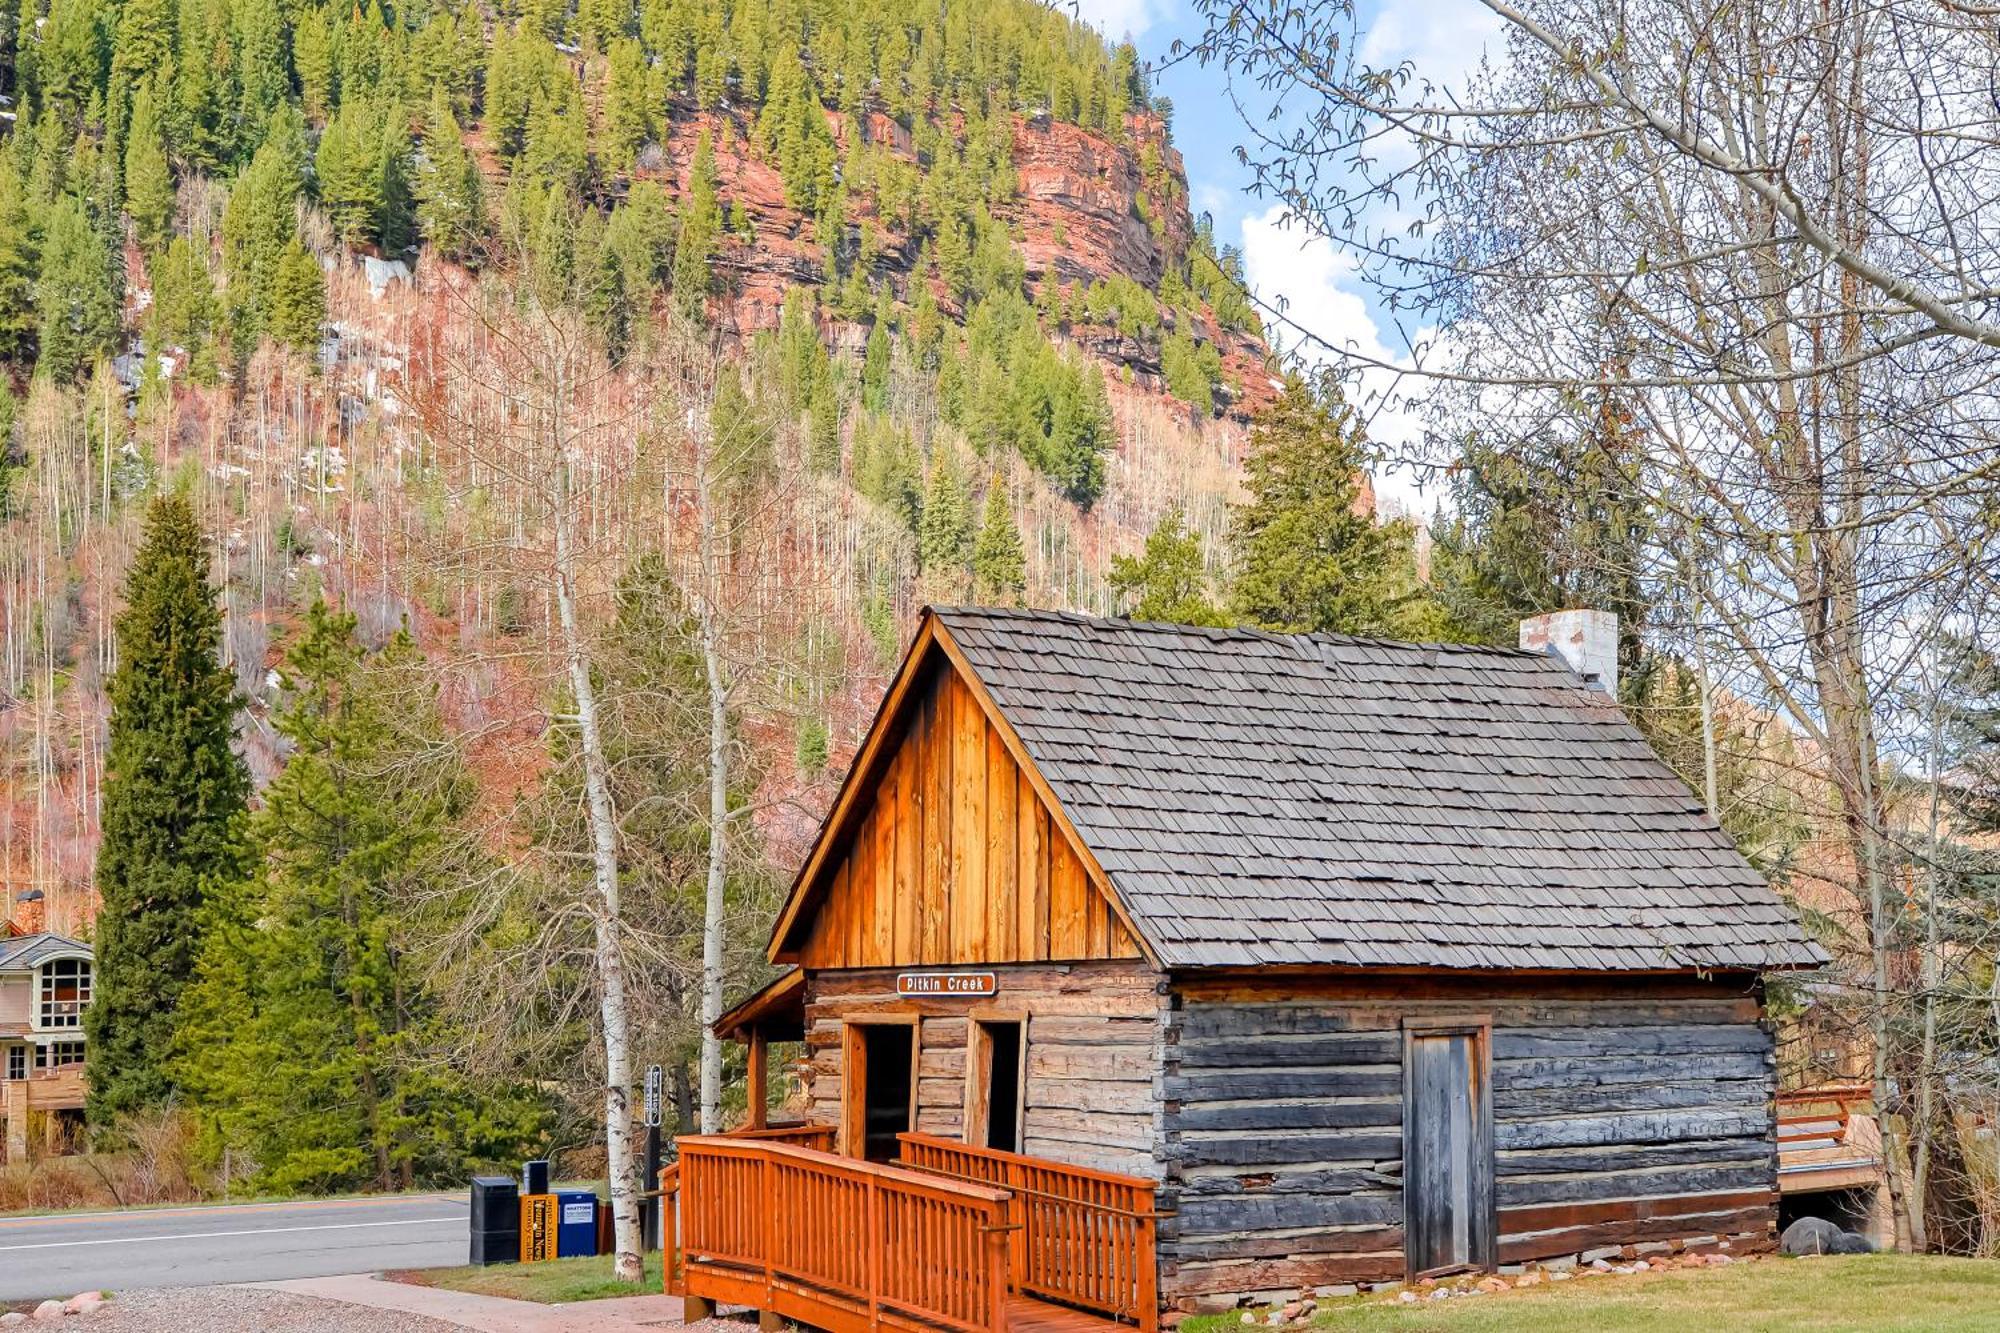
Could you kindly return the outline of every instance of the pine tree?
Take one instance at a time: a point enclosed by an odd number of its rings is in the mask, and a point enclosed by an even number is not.
[[[199,955],[204,903],[211,890],[240,876],[245,864],[242,824],[249,788],[248,772],[233,748],[237,701],[230,674],[219,662],[221,618],[211,586],[205,536],[186,497],[171,494],[155,500],[147,516],[144,540],[130,567],[117,628],[118,666],[107,684],[111,707],[97,874],[95,997],[86,1012],[90,1116],[100,1126],[127,1112],[163,1101],[174,1089],[168,1066],[175,1010]]]
[[[106,245],[80,202],[68,194],[57,200],[48,217],[35,290],[40,343],[37,371],[61,383],[72,380],[109,348],[120,323],[119,286]]]
[[[325,277],[317,259],[294,238],[275,262],[272,275],[267,328],[272,337],[300,351],[317,352],[326,315]]]
[[[365,653],[355,640],[355,618],[314,602],[282,668],[286,692],[273,724],[293,752],[250,823],[261,871],[218,902],[197,980],[183,995],[176,1044],[181,1083],[220,1139],[258,1165],[257,1185],[278,1192],[383,1189],[457,1178],[469,1165],[518,1150],[536,1128],[536,1100],[501,1088],[492,1095],[458,1074],[424,1069],[420,1054],[440,1036],[432,998],[416,963],[418,887],[447,873],[455,855],[444,835],[470,796],[470,782],[437,714],[434,684],[411,639],[400,633],[380,653]]]
[[[1279,398],[1261,410],[1253,428],[1245,469],[1250,500],[1235,510],[1233,532],[1237,569],[1230,593],[1234,611],[1246,621],[1276,632],[1394,633],[1404,606],[1393,585],[1398,543],[1410,540],[1405,528],[1378,525],[1363,501],[1362,478],[1369,452],[1363,426],[1331,381],[1318,391],[1294,375]]]
[[[609,169],[620,174],[631,170],[642,147],[658,133],[654,108],[662,102],[642,47],[638,41],[621,37],[609,44],[609,68],[604,91],[604,139]]]
[[[314,172],[320,181],[320,199],[342,243],[351,246],[382,235],[382,209],[388,200],[388,182],[382,173],[382,126],[365,100],[341,100],[339,109],[327,125],[314,158]]]
[[[187,236],[175,236],[154,265],[153,303],[147,315],[147,351],[157,354],[176,348],[186,355],[193,377],[201,383],[213,383],[216,370],[214,341],[220,314],[206,259]]]
[[[1114,556],[1106,583],[1119,598],[1120,614],[1139,620],[1211,626],[1229,625],[1229,617],[1211,600],[1200,536],[1186,526],[1184,510],[1177,504],[1164,513],[1149,533],[1141,556]]]
[[[675,251],[672,288],[676,307],[683,317],[695,322],[705,322],[708,298],[714,282],[712,264],[714,249],[720,236],[722,219],[713,147],[707,130],[700,132],[691,166],[688,194]]]
[[[171,231],[176,207],[175,187],[167,159],[157,104],[155,79],[149,77],[140,82],[132,102],[132,113],[125,146],[124,169],[126,207],[141,247],[149,253],[158,253]]]
[[[25,182],[16,165],[17,153],[0,151],[0,358],[18,358],[24,356],[33,343],[36,321],[34,282],[37,265],[37,247]],[[16,131],[16,140],[22,137],[22,131]]]
[[[891,359],[891,338],[890,325],[892,308],[886,284],[879,293],[875,312],[865,349],[862,373],[862,394],[864,406],[869,410],[878,412],[887,410]]]
[[[415,173],[413,189],[416,200],[416,216],[424,237],[444,256],[465,259],[476,251],[484,228],[481,182],[477,167],[463,141],[459,125],[442,85],[434,85],[425,131],[422,160]]]
[[[925,488],[918,530],[918,558],[920,570],[927,574],[950,575],[960,570],[965,562],[970,541],[969,516],[964,487],[947,453],[940,450],[933,462]]]
[[[1018,604],[1026,585],[1024,548],[1002,477],[995,473],[988,490],[983,519],[972,554],[975,595],[983,602],[999,604]]]

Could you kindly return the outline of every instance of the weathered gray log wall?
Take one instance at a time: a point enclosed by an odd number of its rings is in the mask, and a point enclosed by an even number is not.
[[[1026,1018],[1027,1068],[1022,1150],[1065,1163],[1156,1178],[1160,1172],[1155,1150],[1162,1137],[1158,1081],[1162,1019],[1167,1002],[1161,975],[1137,961],[993,966],[998,992],[990,997],[901,998],[895,992],[895,970],[814,971],[808,981],[805,1039],[811,1074],[812,1119],[838,1125],[842,1101],[842,1025],[846,1020],[874,1015],[915,1015],[920,1033],[916,1129],[956,1139],[963,1135],[969,1024],[976,1017]]]
[[[1162,1285],[1170,1300],[1390,1279],[1404,1275],[1401,1183],[1404,1019],[1490,1016],[1499,1262],[1508,1263],[1660,1242],[1746,1249],[1768,1245],[1775,1218],[1774,1059],[1758,986],[1751,977],[1602,979],[1389,977],[1287,981],[1270,974],[1233,980],[1183,978],[1166,1021],[1162,1125],[1163,1205],[1178,1214],[1163,1224]]]

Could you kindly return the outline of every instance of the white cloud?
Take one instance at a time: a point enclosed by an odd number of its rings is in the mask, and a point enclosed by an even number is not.
[[[1388,2],[1377,12],[1363,36],[1359,53],[1362,60],[1377,67],[1411,61],[1418,77],[1448,88],[1462,88],[1484,53],[1501,54],[1503,22],[1490,8],[1476,0],[1428,0],[1422,4]]]
[[[1173,17],[1179,0],[1062,0],[1061,6],[1114,42],[1130,37],[1136,40],[1152,27]]]
[[[1385,367],[1412,365],[1408,352],[1390,346],[1370,310],[1353,262],[1325,239],[1297,225],[1284,227],[1285,211],[1276,205],[1243,221],[1242,232],[1245,269],[1250,286],[1266,303],[1283,304],[1285,320],[1297,328],[1276,333],[1310,362],[1336,362],[1344,352],[1351,375],[1349,393],[1368,422],[1370,436],[1390,460],[1373,475],[1379,499],[1425,517],[1435,505],[1436,495],[1423,493],[1411,468],[1395,460],[1420,454],[1424,439],[1423,421],[1406,397],[1416,385]],[[1299,329],[1318,342],[1300,338]]]

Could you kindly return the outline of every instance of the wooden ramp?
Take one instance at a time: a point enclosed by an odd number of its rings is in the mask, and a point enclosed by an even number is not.
[[[1104,1330],[1158,1333],[1153,1182],[908,1134],[899,1136],[903,1165],[879,1165],[823,1151],[826,1127],[803,1126],[752,1134],[680,1138],[680,1160],[661,1177],[668,1205],[667,1290],[684,1295],[689,1323],[724,1304],[755,1308],[767,1329],[787,1318],[836,1333],[1092,1333]]]
[[[1130,1333],[1134,1325],[1117,1323],[1109,1319],[1026,1297],[1010,1297],[1006,1304],[1005,1313],[1007,1333],[1101,1333],[1108,1330],[1121,1330]]]

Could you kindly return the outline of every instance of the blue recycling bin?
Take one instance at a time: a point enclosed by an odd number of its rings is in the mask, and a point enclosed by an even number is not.
[[[557,1258],[594,1256],[597,1252],[598,1200],[594,1191],[556,1191],[557,1218]]]

